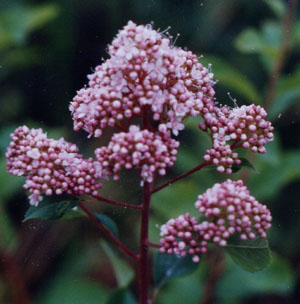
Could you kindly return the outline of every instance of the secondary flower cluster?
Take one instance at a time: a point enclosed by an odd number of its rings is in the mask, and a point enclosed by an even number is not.
[[[95,161],[91,158],[85,159],[78,152],[77,146],[66,141],[62,138],[59,140],[49,139],[42,129],[32,129],[25,126],[16,129],[11,135],[12,141],[9,146],[6,153],[7,163],[7,169],[9,173],[19,176],[26,176],[26,181],[23,188],[28,189],[30,195],[30,204],[37,205],[42,199],[42,194],[51,195],[54,193],[59,195],[64,192],[71,195],[96,194],[98,189],[102,186],[102,183],[97,181],[99,178],[103,178],[100,163]]]
[[[95,150],[97,160],[102,164],[103,168],[109,175],[113,175],[115,180],[119,180],[119,171],[123,166],[127,169],[136,168],[140,170],[142,182],[146,181],[150,183],[153,181],[153,176],[156,171],[161,175],[165,175],[167,167],[172,167],[176,159],[177,149],[180,143],[171,138],[169,132],[158,134],[151,132],[148,130],[140,130],[139,127],[133,125],[129,129],[128,133],[123,132],[115,134],[108,145]]]
[[[266,153],[265,145],[273,139],[273,127],[270,121],[265,120],[267,113],[262,107],[253,104],[248,106],[244,105],[240,107],[230,108],[226,106],[219,108],[215,107],[214,111],[205,115],[205,124],[200,124],[200,127],[205,130],[209,128],[211,132],[213,147],[206,152],[204,158],[206,161],[210,161],[217,166],[217,170],[220,172],[232,173],[232,165],[235,164],[239,165],[238,153],[234,153],[232,150],[238,147],[249,149],[253,152]]]
[[[205,215],[206,220],[199,223],[196,218],[191,218],[189,214],[182,215],[175,219],[171,219],[161,227],[161,252],[165,252],[171,254],[175,253],[181,256],[188,254],[193,255],[193,262],[199,262],[199,253],[206,253],[208,242],[212,242],[222,246],[227,246],[227,239],[235,233],[239,234],[241,240],[254,239],[257,237],[266,238],[266,232],[271,226],[272,217],[267,207],[259,203],[249,192],[246,186],[244,186],[242,181],[233,181],[229,179],[221,184],[217,183],[203,194],[198,196],[195,206],[201,214]]]
[[[213,97],[215,93],[212,87],[213,83],[212,79],[213,75],[199,63],[196,55],[189,51],[173,46],[169,38],[158,32],[150,26],[137,25],[130,21],[119,33],[108,49],[110,58],[95,68],[95,72],[89,76],[89,84],[78,92],[70,106],[73,117],[75,130],[83,129],[97,137],[101,135],[104,128],[108,126],[114,126],[125,119],[129,119],[134,116],[141,117],[146,111],[151,110],[153,119],[159,121],[163,128],[171,129],[176,136],[183,127],[182,121],[188,116],[197,116],[210,112],[213,107]]]

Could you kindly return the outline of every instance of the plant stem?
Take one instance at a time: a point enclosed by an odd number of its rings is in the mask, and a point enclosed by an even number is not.
[[[120,206],[125,208],[138,209],[142,209],[142,206],[130,204],[113,200],[97,195],[93,195],[91,196],[95,198],[100,201],[101,201],[114,205]]]
[[[148,246],[156,248],[160,248],[162,246],[159,244],[153,243],[149,241],[147,243]]]
[[[12,253],[8,252],[2,252],[1,255],[1,265],[8,282],[11,286],[12,296],[12,304],[27,304],[31,303],[28,292],[25,285],[24,278],[23,278],[19,268]]]
[[[204,292],[202,300],[201,299],[200,304],[210,304],[214,303],[215,293],[216,288],[220,278],[223,274],[225,265],[224,260],[224,255],[222,251],[218,249],[214,250],[216,251],[212,251],[208,261],[209,261],[210,268],[211,270],[208,278],[204,287]]]
[[[78,205],[88,216],[97,226],[106,236],[110,239],[127,255],[137,260],[139,259],[139,256],[137,255],[128,248],[111,233],[108,229],[103,226],[91,212],[80,202],[78,202]]]
[[[283,20],[282,27],[282,42],[278,58],[275,63],[273,70],[269,78],[268,86],[266,92],[265,104],[266,108],[270,105],[274,98],[276,86],[282,70],[286,61],[286,60],[291,48],[291,38],[292,30],[294,19],[295,12],[297,9],[297,4],[298,0],[288,0],[288,7],[286,15]]]
[[[149,215],[150,211],[151,191],[151,184],[146,182],[145,182],[144,186],[142,210],[141,225],[140,237],[139,272],[139,303],[142,304],[147,304],[148,300],[149,278],[149,274],[148,251],[148,237]]]
[[[182,179],[183,178],[188,176],[208,165],[213,164],[210,162],[204,162],[192,169],[184,173],[169,181],[156,188],[152,190],[152,194],[159,191],[168,186]]]

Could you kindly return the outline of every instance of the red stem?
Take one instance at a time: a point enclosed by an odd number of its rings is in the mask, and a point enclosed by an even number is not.
[[[79,207],[85,212],[88,216],[97,226],[106,236],[110,239],[127,255],[137,260],[139,260],[139,256],[137,255],[128,248],[121,242],[107,229],[103,226],[91,212],[80,202],[78,202]]]
[[[160,248],[162,246],[159,244],[153,243],[149,241],[147,243],[148,246],[156,248]]]
[[[28,291],[27,291],[24,280],[20,271],[19,267],[16,262],[14,256],[9,252],[5,252],[1,253],[1,265],[3,269],[3,271],[6,276],[8,282],[11,286],[12,296],[12,304],[29,304],[31,303]]]
[[[139,295],[140,293],[139,304],[147,304],[148,300],[149,278],[149,274],[148,251],[148,236],[149,216],[151,196],[151,184],[145,182],[144,186],[142,210],[141,227],[140,243],[139,276],[139,284],[140,290]]]
[[[157,192],[170,185],[185,177],[190,175],[208,165],[213,164],[210,162],[204,162],[192,169],[167,182],[156,188],[152,190],[152,194]]]
[[[142,206],[138,205],[135,205],[126,203],[113,200],[97,195],[91,195],[95,198],[100,201],[101,201],[114,205],[120,206],[126,208],[138,209],[142,209]]]

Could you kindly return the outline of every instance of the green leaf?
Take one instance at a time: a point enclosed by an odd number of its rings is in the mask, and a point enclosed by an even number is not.
[[[227,252],[231,257],[235,264],[236,264],[245,270],[249,272],[256,272],[261,270],[265,268],[270,265],[271,259],[271,253],[266,239],[258,238],[257,239],[244,241],[237,239],[232,239],[225,248]]]
[[[293,270],[288,261],[274,254],[272,257],[272,262],[269,267],[261,271],[251,274],[236,266],[230,259],[226,259],[226,269],[217,286],[216,295],[219,300],[217,303],[227,304],[238,303],[243,303],[242,299],[261,294],[287,294],[293,291],[294,289],[296,278],[296,274]]]
[[[264,155],[258,155],[256,163],[256,167],[259,173],[251,176],[248,185],[251,192],[253,196],[260,200],[273,199],[271,198],[276,197],[282,188],[290,182],[294,180],[299,179],[300,175],[300,153],[299,149],[294,151],[289,151],[285,153],[279,153],[279,161],[275,163],[267,161],[268,154]]]
[[[112,219],[107,216],[103,214],[94,213],[94,215],[100,223],[104,225],[115,237],[119,238],[118,228],[116,224]]]
[[[187,255],[186,257],[180,257],[174,254],[167,254],[158,252],[155,256],[154,260],[153,269],[153,273],[155,284],[158,288],[171,279],[178,277],[184,276],[192,273],[196,270],[199,264],[193,262],[191,256]]]
[[[36,7],[16,6],[12,6],[11,8],[1,11],[0,16],[0,48],[7,48],[11,46],[18,46],[23,45],[26,41],[28,34],[33,31],[38,29],[51,20],[55,18],[58,14],[58,7],[52,4],[43,4],[45,5],[34,6]]]
[[[252,28],[248,28],[239,34],[235,41],[235,46],[240,52],[249,54],[253,53],[257,53],[261,51],[264,45],[264,43],[260,34],[258,31]]]
[[[54,203],[49,200],[51,199],[44,198],[44,199],[37,207],[33,206],[32,206],[28,209],[26,213],[23,221],[27,221],[27,220],[36,218],[40,219],[49,220],[54,220],[62,218],[76,206],[76,201],[72,200],[73,201],[63,201]]]
[[[300,90],[299,88],[295,88],[285,92],[278,96],[272,104],[271,103],[270,109],[268,113],[269,119],[273,120],[277,118],[288,109],[294,105],[299,103],[300,95]]]
[[[223,60],[217,57],[207,56],[201,59],[201,63],[205,64],[212,63],[212,69],[216,79],[219,81],[218,85],[222,86],[229,89],[233,90],[239,94],[249,102],[252,103],[259,104],[261,100],[261,96],[255,87],[252,83],[246,76],[229,64]]]
[[[268,72],[271,71],[280,53],[280,46],[282,41],[281,28],[280,23],[271,21],[267,21],[263,23],[262,28],[258,30],[251,28],[245,30],[239,34],[235,41],[235,45],[238,50],[243,53],[248,54],[259,54],[262,62]]]
[[[111,248],[105,241],[101,241],[102,249],[103,247],[104,251],[110,260],[114,269],[119,288],[124,288],[128,286],[130,284],[134,277],[134,273],[132,269],[125,261],[121,259],[115,254]]]
[[[107,304],[136,304],[138,303],[130,291],[125,289],[120,289],[112,294],[108,300]]]
[[[232,172],[235,173],[239,171],[242,167],[247,167],[255,171],[256,171],[255,168],[248,159],[244,158],[240,158],[241,162],[241,164],[237,165],[235,163],[232,167]]]
[[[282,0],[264,0],[264,1],[278,18],[283,18],[286,12],[286,7]]]

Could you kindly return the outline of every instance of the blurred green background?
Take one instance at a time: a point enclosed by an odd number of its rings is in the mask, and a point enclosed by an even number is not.
[[[111,249],[96,228],[85,218],[57,222],[33,220],[22,223],[28,204],[26,194],[22,187],[23,179],[6,174],[4,153],[10,141],[9,135],[17,126],[25,124],[31,127],[42,127],[53,138],[63,137],[76,143],[86,155],[92,155],[95,148],[108,140],[110,133],[99,140],[88,140],[86,132],[72,132],[72,121],[68,108],[69,103],[78,90],[87,82],[86,75],[107,56],[106,48],[119,29],[130,20],[143,24],[154,22],[155,28],[164,29],[171,25],[171,35],[181,34],[176,44],[205,57],[200,60],[206,65],[211,62],[217,83],[215,87],[219,103],[233,105],[226,92],[238,100],[238,105],[256,103],[268,108],[270,119],[275,127],[275,140],[267,146],[268,154],[256,156],[244,154],[256,166],[256,172],[245,168],[231,177],[246,180],[252,193],[260,202],[267,204],[274,216],[273,226],[269,234],[270,246],[273,252],[273,264],[267,269],[252,275],[236,267],[227,256],[213,289],[213,303],[265,303],[300,303],[300,64],[300,23],[298,1],[270,0],[96,0],[70,0],[34,1],[0,0],[0,6],[0,192],[0,303],[36,304],[64,304],[135,303],[137,285],[133,278],[135,265]],[[204,170],[154,195],[150,227],[151,241],[159,242],[159,225],[183,212],[194,212],[193,205],[197,196],[216,182],[228,178],[211,170]],[[204,260],[194,274],[168,282],[161,290],[155,303],[161,304],[202,303],[206,283],[212,272],[212,264]],[[182,142],[176,166],[169,171],[169,176],[175,176],[199,164],[209,144],[206,137],[198,130],[196,121],[190,120],[179,138]],[[88,206],[113,218],[119,227],[120,237],[133,251],[137,249],[138,225],[137,212],[115,208],[99,203],[92,203]],[[115,184],[110,183],[101,190],[103,195],[129,202],[138,202],[141,196],[137,175],[123,172],[125,179]],[[287,9],[287,3],[296,6],[291,10]]]

